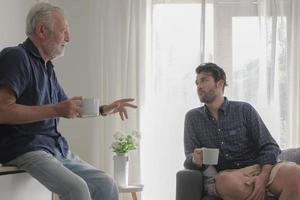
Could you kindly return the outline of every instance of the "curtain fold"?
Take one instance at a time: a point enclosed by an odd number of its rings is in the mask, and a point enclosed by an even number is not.
[[[200,3],[204,0],[183,0],[185,1],[181,0],[151,0],[152,4],[180,4],[184,3],[185,4],[196,3]]]
[[[286,6],[288,2],[281,0],[261,0],[257,2],[257,11],[259,20],[260,38],[259,69],[259,74],[260,78],[258,87],[261,92],[256,101],[255,104],[266,122],[269,129],[273,136],[283,148],[290,146],[288,139],[290,136],[289,131],[289,127],[286,125],[289,121],[287,112],[289,103],[287,99],[282,97],[285,95],[284,88],[288,84],[287,75],[288,71],[287,60],[287,50],[288,46],[287,41],[287,32],[290,32],[287,28],[289,21],[287,20],[288,11]]]
[[[299,58],[300,52],[300,11],[299,13],[300,7],[300,2],[291,0],[290,4],[288,6],[290,13],[289,18],[291,22],[289,26],[290,33],[288,35],[288,56],[289,78],[289,91],[291,95],[289,106],[289,114],[290,122],[289,126],[291,127],[290,132],[292,133],[292,137],[290,139],[289,143],[295,146],[299,146],[300,142],[300,122],[299,124],[300,118],[300,56]]]
[[[246,101],[251,103],[258,111],[262,117],[273,136],[283,149],[300,144],[290,141],[300,132],[294,132],[291,128],[297,124],[290,116],[293,110],[295,104],[291,105],[294,96],[290,89],[295,86],[289,76],[290,71],[298,68],[288,64],[289,54],[287,52],[290,47],[288,34],[294,34],[291,28],[290,7],[293,1],[285,0],[233,1],[229,1],[215,0],[214,5],[215,17],[214,21],[215,25],[214,53],[213,60],[225,68],[229,78],[229,86],[225,91],[227,96],[233,99]]]
[[[258,3],[258,13],[260,20],[261,37],[263,42],[261,57],[264,57],[262,64],[260,67],[265,68],[265,78],[267,91],[265,95],[267,106],[278,115],[271,117],[271,120],[276,121],[272,124],[272,128],[275,127],[280,131],[277,135],[277,140],[283,148],[290,147],[296,147],[300,145],[299,137],[300,133],[299,126],[299,94],[300,90],[299,81],[299,60],[297,54],[299,51],[299,30],[300,26],[298,20],[300,16],[295,10],[299,8],[299,3],[297,1],[289,0],[260,0]]]
[[[122,1],[116,0],[102,0],[97,2],[94,8],[94,15],[97,20],[96,26],[97,30],[96,41],[94,47],[99,54],[95,62],[100,67],[100,86],[99,90],[102,104],[108,103],[116,99],[130,97],[135,98],[135,103],[139,106],[139,79],[140,69],[144,69],[145,43],[145,27],[146,1],[134,0],[126,0]],[[139,124],[138,120],[139,114],[139,110],[128,108],[128,115],[129,119],[125,121],[121,120],[119,115],[109,116],[105,117],[100,123],[100,139],[99,148],[101,160],[99,164],[101,168],[113,175],[113,153],[110,147],[113,140],[113,134],[119,130],[126,132],[130,132],[133,130],[139,130]],[[129,170],[129,184],[140,184],[140,148],[130,153]],[[129,195],[125,194],[121,194],[120,199],[130,199]]]

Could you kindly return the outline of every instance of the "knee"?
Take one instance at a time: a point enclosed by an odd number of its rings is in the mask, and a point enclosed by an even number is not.
[[[113,178],[110,177],[110,176],[106,174],[99,178],[96,184],[97,188],[96,192],[97,194],[98,195],[106,197],[103,199],[118,199],[118,193],[119,195],[118,188],[118,187],[116,183]]]
[[[110,190],[114,193],[118,193],[118,187],[116,182],[115,182],[113,178],[107,175],[106,179],[107,185],[112,189]]]
[[[90,194],[89,190],[88,185],[81,177],[76,177],[70,182],[68,182],[65,186],[61,188],[61,192],[56,192],[60,195],[61,199],[84,199],[89,200],[90,198]]]
[[[285,180],[283,185],[283,189],[286,190],[288,190],[292,192],[296,192],[299,193],[300,191],[300,167],[298,166],[293,166],[295,167],[291,167],[287,172],[285,176]]]
[[[88,185],[85,181],[85,180],[79,177],[78,178],[74,183],[70,185],[70,189],[73,191],[77,191],[79,193],[89,193],[89,190]]]
[[[219,194],[221,194],[225,193],[233,188],[231,183],[230,183],[232,179],[230,173],[224,172],[219,173],[216,177],[215,182],[216,180],[215,186],[216,184],[216,189]],[[225,183],[227,184],[224,184]]]
[[[113,190],[117,190],[118,187],[117,184],[112,177],[106,174],[101,178],[101,181],[99,181],[100,185],[102,185],[103,188],[103,185],[112,189]]]

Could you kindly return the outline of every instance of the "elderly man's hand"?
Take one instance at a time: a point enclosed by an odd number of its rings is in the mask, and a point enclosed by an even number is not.
[[[56,112],[58,113],[57,115],[58,117],[71,118],[75,118],[79,116],[80,116],[80,112],[81,108],[82,97],[77,96],[67,100],[61,102],[57,104],[56,105]]]
[[[134,101],[134,99],[132,98],[123,98],[125,99],[120,99],[115,101],[112,103],[108,105],[104,105],[102,106],[103,114],[113,114],[118,112],[122,120],[127,119],[128,119],[128,115],[127,112],[126,107],[136,108],[138,107],[130,102]]]

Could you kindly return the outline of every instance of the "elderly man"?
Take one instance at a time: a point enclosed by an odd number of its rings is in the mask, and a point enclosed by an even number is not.
[[[185,151],[186,157],[185,166],[188,168],[203,170],[205,177],[204,186],[205,192],[212,196],[220,197],[225,200],[262,200],[267,198],[266,192],[283,200],[298,200],[300,197],[300,167],[294,163],[290,162],[278,162],[277,157],[280,152],[279,146],[272,137],[261,118],[253,107],[249,104],[245,102],[230,101],[224,95],[224,90],[226,85],[226,75],[223,69],[213,63],[204,63],[196,68],[196,80],[197,92],[201,102],[205,104],[204,106],[190,110],[186,115],[185,122]],[[212,166],[203,164],[203,147],[220,149],[219,161],[214,170]]]
[[[68,24],[61,9],[46,3],[40,3],[31,8],[26,20],[26,33],[28,37],[26,41],[18,46],[6,48],[0,52],[0,163],[17,166],[25,170],[38,180],[50,190],[58,194],[61,200],[118,200],[118,189],[112,178],[106,174],[83,161],[69,150],[68,144],[64,137],[59,133],[57,128],[60,117],[73,118],[80,116],[81,97],[68,98],[57,81],[51,60],[63,55],[65,46],[69,39]],[[137,108],[130,102],[134,99],[121,99],[110,104],[101,106],[99,110],[101,115],[119,113],[122,119],[127,118],[126,107]]]

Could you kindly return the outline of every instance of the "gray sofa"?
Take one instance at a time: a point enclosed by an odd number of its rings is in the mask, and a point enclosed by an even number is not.
[[[216,198],[214,198],[207,196],[203,196],[203,186],[202,173],[198,170],[193,170],[185,169],[178,172],[177,171],[176,180],[176,200],[216,200]],[[300,164],[300,148],[292,148],[294,149],[289,149],[283,150],[279,157],[282,160],[292,161],[298,163],[296,164]]]

